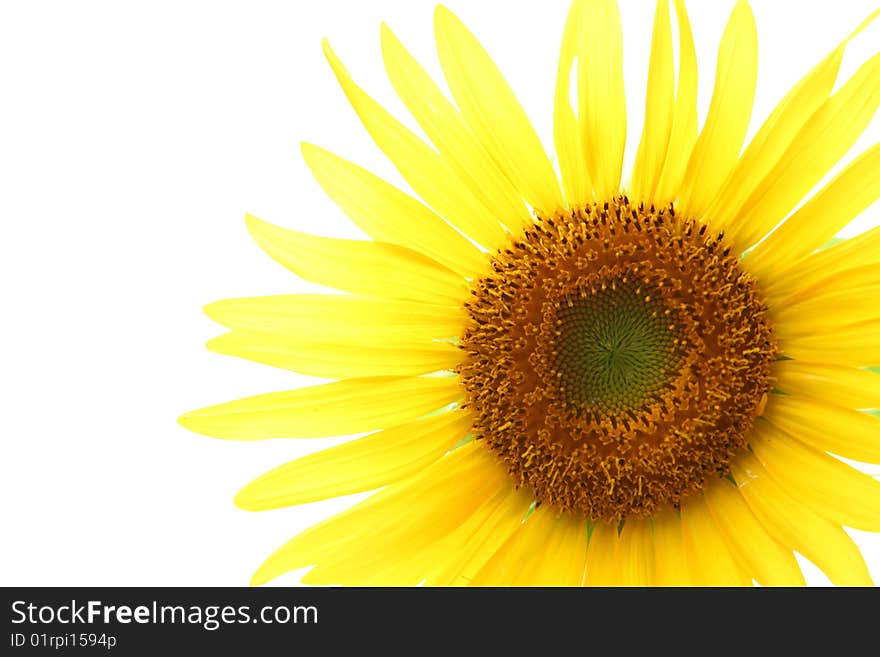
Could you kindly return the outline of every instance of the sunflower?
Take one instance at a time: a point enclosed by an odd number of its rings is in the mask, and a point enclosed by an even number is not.
[[[292,538],[265,561],[252,580],[258,585],[294,569],[309,567],[303,583],[382,585],[803,585],[797,552],[843,586],[872,584],[862,554],[843,527],[880,532],[880,482],[843,460],[880,464],[880,309],[880,226],[841,242],[833,236],[880,196],[880,144],[868,148],[820,188],[830,169],[850,150],[880,106],[880,54],[868,60],[847,81],[836,80],[847,43],[877,15],[876,11],[787,93],[744,149],[758,75],[756,26],[748,2],[736,3],[720,41],[714,90],[702,130],[698,130],[696,54],[684,1],[657,1],[648,72],[646,117],[629,182],[621,182],[626,129],[620,18],[615,0],[574,0],[564,28],[554,101],[555,166],[501,73],[472,33],[444,6],[435,10],[436,51],[453,100],[445,95],[386,26],[382,27],[382,53],[391,84],[431,143],[409,130],[358,86],[326,41],[324,51],[345,94],[368,131],[421,201],[327,150],[304,144],[303,156],[320,185],[371,240],[337,240],[305,234],[247,217],[249,231],[267,254],[304,279],[345,292],[230,299],[208,305],[206,314],[230,330],[209,344],[216,351],[327,379],[328,383],[211,406],[180,417],[182,425],[201,434],[234,440],[365,435],[278,467],[248,484],[235,499],[244,510],[274,509],[357,492],[376,491],[361,502]]]

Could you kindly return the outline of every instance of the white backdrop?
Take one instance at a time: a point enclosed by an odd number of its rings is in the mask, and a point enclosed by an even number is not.
[[[204,342],[222,331],[200,312],[201,305],[222,298],[316,289],[298,281],[251,243],[243,223],[245,211],[286,226],[332,236],[359,235],[311,178],[299,155],[299,141],[314,141],[406,187],[360,126],[323,59],[319,42],[325,34],[360,83],[400,117],[404,112],[382,71],[378,27],[384,19],[432,73],[440,73],[431,45],[433,1],[395,0],[296,2],[7,2],[0,3],[0,278],[3,298],[0,331],[2,550],[0,585],[242,585],[273,548],[315,521],[352,503],[353,497],[257,514],[236,509],[231,497],[247,481],[275,465],[340,440],[225,442],[188,433],[174,422],[186,410],[251,394],[296,387],[307,378],[205,351]],[[551,144],[552,88],[567,0],[449,0],[449,4],[476,33],[507,76],[547,145]],[[751,134],[783,93],[872,10],[876,0],[819,1],[753,0],[760,41],[760,78]],[[625,36],[630,162],[641,130],[653,0],[621,0]],[[733,1],[690,1],[700,68],[702,117],[711,93],[717,44]],[[880,31],[874,28],[856,42],[846,58],[842,78],[868,57]],[[854,531],[876,580],[880,580],[880,540]],[[851,234],[878,223],[880,206],[875,206],[846,231]],[[877,118],[852,153],[880,140]],[[808,580],[825,584],[824,576],[807,563]],[[295,583],[295,574],[276,582]]]

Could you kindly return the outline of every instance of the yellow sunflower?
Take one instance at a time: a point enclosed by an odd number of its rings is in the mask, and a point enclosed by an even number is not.
[[[810,193],[854,144],[880,106],[880,54],[870,59],[847,81],[836,80],[846,44],[880,12],[870,17],[787,93],[744,149],[758,74],[756,27],[748,2],[736,3],[721,39],[714,90],[702,130],[697,130],[697,60],[684,1],[657,1],[648,75],[646,117],[629,183],[621,184],[626,127],[620,18],[615,0],[574,0],[564,29],[554,103],[555,166],[498,68],[468,29],[442,5],[435,13],[436,51],[453,100],[449,100],[387,27],[382,28],[382,55],[394,88],[431,143],[407,129],[358,86],[325,41],[325,55],[364,126],[421,200],[318,146],[303,145],[304,158],[322,187],[373,241],[339,240],[307,235],[248,217],[250,233],[268,254],[302,278],[346,292],[230,299],[207,306],[208,315],[230,330],[210,343],[212,350],[335,381],[221,404],[185,414],[179,422],[199,434],[241,440],[367,434],[278,467],[244,487],[235,500],[245,510],[266,510],[375,489],[364,501],[294,537],[268,558],[252,578],[257,585],[294,569],[312,566],[302,580],[317,585],[803,585],[797,551],[841,585],[872,584],[863,556],[843,527],[880,532],[880,482],[840,459],[880,464],[880,376],[869,369],[880,362],[880,227],[829,246],[836,233],[880,196],[880,144],[870,147],[810,197]]]

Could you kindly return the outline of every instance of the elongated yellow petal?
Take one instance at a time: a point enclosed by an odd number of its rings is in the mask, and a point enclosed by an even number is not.
[[[435,10],[435,33],[438,56],[451,91],[468,125],[498,165],[509,177],[531,205],[546,214],[552,214],[563,207],[558,181],[552,166],[531,123],[501,73],[478,41],[453,13],[441,5]]]
[[[436,558],[427,570],[426,584],[441,586],[471,586],[475,576],[519,528],[533,500],[531,494],[523,489],[516,489],[511,485],[486,504],[457,531],[437,547],[443,558]]]
[[[880,318],[880,307],[876,304],[880,296],[880,267],[865,267],[872,271],[875,280],[867,285],[848,287],[834,286],[821,290],[816,290],[807,297],[774,306],[771,317],[774,324],[785,328],[779,335],[811,335],[820,330],[831,331],[874,319]]]
[[[576,586],[582,585],[587,545],[587,523],[581,518],[567,514],[558,514],[555,510],[545,507],[539,507],[529,515],[519,528],[474,577],[472,584],[478,586]]]
[[[341,87],[369,133],[377,144],[394,164],[416,193],[441,215],[467,235],[491,251],[499,248],[506,240],[506,234],[498,220],[461,182],[457,175],[441,156],[391,115],[357,85],[325,39],[323,43],[324,51]]]
[[[626,555],[619,555],[620,542],[617,523],[598,522],[593,524],[592,531],[589,538],[585,578],[585,584],[590,587],[603,586],[619,586],[621,582],[622,569],[622,558]]]
[[[738,484],[739,490],[753,512],[772,536],[788,548],[798,551],[824,571],[833,583],[846,586],[857,585],[872,585],[871,578],[860,552],[849,536],[838,526],[819,516],[775,484],[755,457],[745,451],[733,464],[732,473]]]
[[[766,586],[805,586],[805,580],[793,552],[771,537],[752,512],[735,486],[725,479],[720,479],[707,488],[705,498],[710,511],[727,543],[759,584]]]
[[[784,218],[840,159],[858,139],[880,106],[880,54],[865,63],[841,89],[830,98],[807,120],[776,163],[757,187],[726,229],[729,239],[744,248],[760,240]]]
[[[666,158],[674,112],[675,79],[672,37],[668,0],[657,0],[653,31],[648,80],[644,126],[632,174],[632,194],[634,199],[643,200],[650,204],[656,201],[655,192]]]
[[[651,586],[655,585],[655,562],[653,532],[650,524],[647,520],[634,518],[626,521],[619,537],[618,553],[621,569],[621,577],[620,586],[636,586],[640,587]]]
[[[335,239],[319,237],[275,226],[248,215],[247,226],[256,242],[275,260],[305,280],[361,295],[450,304],[458,304],[467,298],[467,285],[460,275],[418,252],[397,245],[381,242]]]
[[[691,571],[694,576],[694,584],[700,586],[748,586],[752,584],[751,575],[746,573],[731,553],[711,514],[704,498],[700,497],[691,498],[682,506],[681,517],[683,543]]]
[[[653,542],[655,557],[655,581],[658,586],[690,586],[693,582],[683,542],[682,529],[680,517],[671,508],[653,515]]]
[[[441,457],[465,437],[471,431],[471,418],[467,412],[451,411],[394,427],[295,460],[269,471],[247,485],[236,495],[235,502],[240,508],[256,511],[285,507],[373,489],[399,481],[420,471]]]
[[[331,567],[340,568],[339,576],[345,575],[346,564],[353,579],[370,575],[357,570],[364,566],[376,566],[375,560],[393,561],[399,559],[411,549],[416,550],[431,544],[462,523],[484,499],[506,482],[506,475],[493,455],[481,445],[471,442],[454,450],[410,478],[382,489],[356,505],[300,533],[272,554],[255,574],[251,583],[260,584],[288,571],[316,564],[327,564],[329,583],[354,583],[335,578],[337,573],[328,572]],[[314,579],[321,579],[320,570]]]
[[[316,179],[326,192],[361,229],[374,239],[401,245],[423,253],[465,277],[481,275],[486,266],[486,258],[475,246],[443,220],[418,201],[365,170],[319,147],[304,143],[302,147],[303,156]]]
[[[755,434],[750,443],[753,451],[772,477],[793,496],[808,503],[815,512],[835,523],[869,531],[880,531],[880,482],[821,451],[803,445],[775,427],[764,422],[757,422],[755,428]]]
[[[373,377],[347,380],[289,391],[259,395],[200,409],[181,416],[178,421],[190,430],[217,438],[244,440],[256,440],[272,438],[321,437],[351,434],[393,426],[417,418],[459,399],[462,394],[458,379],[445,377]]]
[[[654,197],[657,205],[663,205],[676,199],[697,137],[698,127],[697,102],[697,61],[690,23],[683,0],[674,0],[679,31],[679,66],[678,81],[672,125],[665,159]]]
[[[763,415],[771,424],[792,436],[822,451],[829,451],[844,457],[866,462],[880,463],[880,419],[864,413],[825,403],[817,399],[792,395],[771,395]]]
[[[470,131],[459,111],[444,95],[430,77],[404,47],[387,26],[383,24],[381,33],[383,58],[388,76],[401,99],[445,159],[475,196],[479,198],[495,217],[512,231],[517,232],[532,220],[522,196]]]
[[[777,379],[776,387],[786,393],[797,396],[801,395],[822,400],[827,403],[857,409],[880,408],[880,375],[870,371],[833,364],[790,360],[774,362],[774,375]]]
[[[569,207],[573,208],[586,203],[592,199],[592,184],[590,180],[577,118],[571,106],[571,76],[575,58],[582,47],[582,40],[589,38],[591,28],[583,19],[582,13],[583,1],[574,1],[571,5],[564,29],[559,60],[554,101],[554,139],[566,201]]]
[[[462,308],[404,301],[381,300],[345,295],[300,294],[228,299],[210,304],[203,309],[211,319],[230,329],[273,334],[289,338],[293,342],[312,342],[318,336],[325,341],[349,345],[423,347],[434,339],[453,338],[459,336],[464,328],[466,317]]]
[[[353,551],[344,550],[322,557],[317,566],[301,579],[306,584],[337,584],[361,586],[413,586],[427,582],[439,561],[446,558],[443,549],[454,541],[472,520],[483,518],[487,501],[497,500],[510,489],[509,480],[505,479],[503,470],[486,450],[476,448],[481,454],[473,461],[482,463],[480,467],[469,470],[470,476],[483,480],[463,485],[468,495],[468,499],[460,501],[459,494],[445,496],[454,503],[459,503],[458,509],[447,510],[442,507],[442,493],[431,493],[420,503],[420,507],[428,516],[414,517],[411,510],[407,516],[399,517],[397,523],[380,531],[368,527],[359,537]],[[387,513],[376,519],[381,526],[386,523]],[[492,468],[492,473],[478,471]]]
[[[414,376],[450,369],[463,360],[465,354],[451,343],[437,342],[425,342],[422,346],[414,347],[386,343],[380,340],[374,345],[320,342],[321,336],[314,336],[305,341],[296,340],[287,335],[267,334],[250,331],[233,331],[217,337],[208,342],[207,347],[214,352],[242,358],[320,378],[334,379],[373,376]]]
[[[846,46],[850,40],[860,33],[880,12],[876,12],[855,30],[833,51],[797,83],[778,104],[746,149],[726,183],[708,211],[709,216],[723,226],[729,225],[740,209],[778,160],[812,114],[827,100],[835,84]]]
[[[785,298],[805,290],[829,277],[851,268],[880,263],[880,225],[830,247],[811,254],[802,260],[794,261],[777,272],[772,270],[771,275],[759,274],[765,295],[772,301]],[[770,271],[764,264],[764,258],[748,258],[742,262],[748,263],[749,270],[756,270],[760,272]]]
[[[626,136],[626,107],[623,77],[622,28],[616,0],[588,0],[583,2],[582,19],[590,28],[589,38],[579,41],[578,64],[578,115],[587,156],[589,173],[598,199],[609,198],[619,192]]]
[[[880,143],[868,149],[852,162],[819,192],[809,200],[764,241],[757,245],[749,257],[749,266],[759,278],[771,280],[780,269],[792,266],[829,240],[848,223],[880,198],[880,177],[876,174],[880,166]],[[795,272],[794,278],[799,279]]]
[[[740,0],[734,8],[723,35],[719,49],[715,85],[705,125],[695,144],[682,185],[680,201],[685,213],[690,216],[703,217],[736,162],[743,144],[751,115],[757,76],[757,38],[755,22],[751,9],[745,0]]]
[[[781,350],[784,355],[801,360],[824,360],[839,364],[858,366],[873,366],[880,362],[880,317],[870,320],[838,327],[831,327],[820,322],[808,325],[797,325],[787,324],[776,327],[780,342]]]

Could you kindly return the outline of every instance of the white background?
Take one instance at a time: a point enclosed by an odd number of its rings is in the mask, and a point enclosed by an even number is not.
[[[359,126],[322,57],[320,39],[326,34],[361,84],[400,117],[402,107],[383,74],[378,27],[383,18],[432,73],[440,73],[432,47],[432,1],[397,0],[296,2],[5,2],[0,5],[0,278],[2,297],[0,332],[2,546],[0,585],[242,585],[273,548],[309,524],[349,504],[352,498],[257,514],[235,509],[231,498],[241,486],[265,470],[339,439],[228,443],[191,434],[174,422],[183,411],[243,396],[299,386],[306,378],[205,351],[204,342],[221,330],[201,314],[201,305],[225,297],[260,295],[311,289],[261,253],[248,236],[242,220],[246,211],[279,224],[326,235],[359,235],[313,181],[299,156],[299,141],[317,142],[399,183],[399,177]],[[548,146],[556,61],[567,1],[450,1],[450,5],[476,33],[507,76]],[[753,0],[760,38],[760,77],[751,133],[790,86],[872,10],[876,1],[800,2]],[[641,128],[653,1],[620,0],[624,24],[631,159]],[[718,41],[733,1],[689,2],[700,66],[702,116],[709,103]],[[868,57],[880,31],[871,30],[845,59],[844,77]],[[854,531],[876,580],[880,580],[880,540]],[[879,223],[874,205],[848,233]],[[877,119],[853,153],[880,139]],[[828,581],[808,564],[810,582]]]

